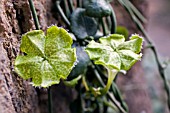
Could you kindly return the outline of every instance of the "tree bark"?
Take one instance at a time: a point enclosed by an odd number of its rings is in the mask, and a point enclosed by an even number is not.
[[[30,13],[28,13],[29,10],[27,8],[26,2],[18,3],[14,4],[14,2],[9,0],[1,0],[0,3],[0,93],[0,99],[1,97],[0,106],[0,112],[3,113],[19,113],[38,112],[37,106],[38,104],[36,93],[34,88],[26,81],[22,79],[14,72],[13,63],[16,57],[16,56],[19,52],[19,47],[20,39],[22,31],[23,30],[27,31],[30,30],[33,24],[31,24],[32,22]],[[25,21],[26,28],[21,28],[21,27],[18,20],[21,16],[25,16],[23,14],[27,15],[27,17],[24,17],[22,22]],[[17,12],[22,14],[23,15],[18,15]],[[27,12],[24,12],[24,8],[27,11]],[[17,8],[18,5],[18,10]]]
[[[29,81],[24,80],[17,75],[14,71],[14,66],[13,68],[14,61],[16,57],[20,52],[19,47],[22,34],[28,31],[35,29],[35,28],[28,1],[26,0],[0,0],[0,113],[47,113],[47,89],[36,89],[29,84]],[[149,96],[148,98],[147,90],[144,86],[145,82],[141,68],[141,63],[139,62],[129,71],[127,77],[123,76],[119,77],[117,81],[125,95],[125,99],[128,104],[130,109],[130,113],[152,113],[150,105]],[[53,107],[54,113],[70,113],[69,108],[69,104],[73,99],[75,94],[73,89],[64,86],[62,84],[52,87],[53,97],[54,106]],[[49,26],[58,24],[61,20],[59,16],[58,19],[54,18],[56,14],[52,12],[53,4],[53,0],[34,0],[34,2],[42,30],[44,30]],[[113,6],[116,12],[118,23],[119,25],[123,25],[127,27],[130,31],[130,33],[134,33],[138,31],[137,29],[131,20],[129,16],[123,8],[116,2],[114,2]],[[145,12],[145,8],[148,6],[144,6],[145,0],[137,0],[139,1],[134,3],[140,8],[142,12]],[[138,86],[134,88],[130,86]],[[129,87],[128,91],[126,87]]]

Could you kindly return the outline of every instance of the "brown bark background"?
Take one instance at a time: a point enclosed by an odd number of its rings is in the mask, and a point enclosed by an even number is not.
[[[28,31],[35,29],[34,23],[32,17],[28,2],[27,0],[0,0],[0,113],[47,113],[47,89],[36,89],[29,84],[29,81],[22,80],[14,71],[14,66],[13,68],[14,61],[16,57],[19,53],[19,47],[22,34]],[[145,85],[145,80],[143,75],[143,71],[141,67],[141,63],[139,62],[129,71],[127,76],[120,76],[117,81],[118,84],[124,94],[125,99],[127,102],[131,113],[152,113],[149,96],[148,97],[147,89]],[[61,84],[52,87],[53,97],[53,104],[54,113],[70,113],[69,108],[69,104],[75,96],[73,89],[67,87]],[[34,2],[40,23],[41,29],[45,30],[49,26],[53,24],[57,25],[61,20],[59,16],[58,19],[54,18],[57,15],[56,12],[52,12],[54,1],[50,0],[34,0]],[[114,1],[113,6],[117,15],[118,25],[122,25],[127,27],[130,33],[139,33],[135,25],[127,13],[124,8]],[[146,0],[133,0],[132,2],[145,14],[147,9],[147,4]]]
[[[129,108],[129,112],[132,113],[152,113],[152,109],[150,99],[148,92],[148,89],[144,75],[141,62],[139,61],[131,68],[125,76],[123,75],[118,76],[118,78],[117,83],[123,94],[126,102],[127,102]],[[115,3],[113,7],[114,7],[115,11],[117,17],[118,25],[125,26],[129,30],[129,34],[132,34],[137,33],[141,35],[142,35],[139,31],[135,24],[129,15],[126,10],[117,3]],[[148,4],[147,0],[131,0],[132,2],[139,10],[146,18],[147,16],[148,8]]]

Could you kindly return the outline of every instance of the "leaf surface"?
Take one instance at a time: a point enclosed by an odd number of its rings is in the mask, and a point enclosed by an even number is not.
[[[97,30],[97,23],[94,19],[87,16],[85,16],[85,9],[79,8],[77,8],[72,14],[70,18],[71,25],[71,29],[74,33],[79,39],[83,39],[87,37],[88,36],[94,36],[96,34]]]
[[[113,34],[107,37],[100,38],[99,40],[102,44],[110,46],[114,49],[118,47],[117,46],[125,41],[125,39],[123,35]]]
[[[130,41],[127,41],[119,45],[118,48],[120,50],[130,50],[136,53],[139,53],[141,51],[142,45],[141,47],[143,40],[140,36],[136,35],[132,35],[130,38]]]
[[[132,36],[130,41],[126,41],[125,43],[125,39],[123,35],[114,34],[107,37],[103,37],[99,39],[100,43],[94,42],[96,41],[91,41],[87,46],[86,51],[91,59],[95,61],[96,64],[100,64],[110,69],[123,70],[129,70],[133,64],[139,60],[141,59],[142,54],[137,54],[141,51],[143,39],[139,36],[138,35],[134,35]]]
[[[34,55],[43,56],[44,52],[44,47],[45,41],[44,36],[45,38],[44,32],[40,30],[34,30],[33,32],[29,32],[23,35],[22,38],[20,47],[21,51],[27,54],[30,54]]]
[[[109,5],[109,3],[108,3],[104,0],[92,0],[91,2],[87,4],[86,2],[87,7],[86,5],[85,9],[86,7],[86,14],[89,16],[93,17],[100,18],[111,15],[111,9]]]
[[[54,84],[58,84],[60,82],[60,78],[66,79],[70,72],[76,60],[76,50],[73,48],[71,48],[72,43],[72,39],[68,33],[63,28],[59,28],[56,26],[51,26],[51,27],[47,29],[47,36],[44,35],[43,31],[39,30],[34,30],[29,32],[22,36],[21,47],[21,51],[26,53],[28,55],[22,56],[17,56],[16,60],[15,61],[15,70],[22,78],[27,79],[32,78],[32,82],[33,86],[49,87],[50,86]]]
[[[130,50],[119,50],[118,54],[119,54],[121,61],[121,70],[129,70],[134,64],[135,63],[139,60],[141,59],[142,54],[137,54]]]

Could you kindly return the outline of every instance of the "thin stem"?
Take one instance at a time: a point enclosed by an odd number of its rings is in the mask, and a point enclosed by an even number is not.
[[[61,7],[60,6],[60,1],[56,1],[55,5],[56,3],[56,7],[59,13],[63,19],[64,21],[67,25],[68,26],[70,26],[70,22],[69,21],[65,15]]]
[[[148,22],[147,21],[146,19],[139,11],[129,0],[128,2],[130,7],[136,16],[138,16],[139,19],[144,23]]]
[[[98,72],[95,68],[93,70],[95,74],[96,77],[102,86],[105,87],[105,85]]]
[[[107,32],[106,25],[103,18],[99,19],[101,20],[102,27],[104,36],[106,36]]]
[[[71,14],[74,10],[73,0],[72,2],[72,0],[68,0],[68,5],[70,9]]]
[[[35,26],[38,31],[40,29],[39,25],[40,26],[36,12],[34,5],[32,0],[29,0],[29,3],[30,7],[33,17]]]
[[[104,104],[113,109],[114,111],[116,108],[116,106],[115,106],[109,102],[108,101],[104,101]]]
[[[49,87],[48,90],[48,111],[49,113],[53,113],[52,106],[52,98],[51,87]]]
[[[77,103],[81,105],[78,107],[81,107],[77,109],[79,109],[78,112],[80,113],[84,113],[83,102],[82,94],[81,87],[81,82],[80,80],[77,86],[78,96],[79,102]]]
[[[129,0],[127,2],[123,0],[118,0],[120,4],[121,3],[126,9],[128,7],[132,12],[133,13],[144,23],[148,22],[147,21],[146,19],[138,10]]]
[[[113,81],[116,76],[116,75],[118,72],[118,71],[113,69],[111,70],[112,69],[107,69],[108,71],[108,80],[106,86],[105,85],[104,89],[101,90],[101,95],[105,95],[108,91],[110,89],[110,85],[111,86]]]
[[[113,102],[120,111],[122,113],[127,113],[120,105],[120,104],[110,92],[108,93],[107,94],[108,98]]]
[[[101,68],[97,65],[95,65],[95,68],[99,73],[102,77],[103,79],[107,79],[108,78],[106,74],[103,73]]]
[[[113,81],[112,83],[112,88],[114,91],[113,92],[116,99],[117,100],[118,100],[120,104],[126,112],[127,110],[128,112],[128,108],[126,104],[122,99],[120,93],[120,92],[115,83]],[[96,77],[102,86],[105,87],[105,85],[98,72],[99,71],[95,69],[96,67],[96,65],[94,69],[93,69]],[[112,101],[114,100],[113,98]],[[116,103],[115,101],[114,103]],[[110,96],[110,98],[111,98],[111,97]]]
[[[147,49],[153,47],[153,45],[148,44],[148,45],[143,48],[143,49]]]
[[[67,2],[68,4],[67,0],[63,0],[65,10],[67,18],[69,17],[70,13],[68,6]]]
[[[110,92],[107,92],[107,95],[109,98],[115,105],[119,110],[121,113],[127,113],[121,106],[120,104]],[[96,69],[94,69],[95,75],[99,82],[104,88],[105,86],[105,85],[98,72]]]
[[[75,86],[82,77],[82,75],[79,75],[79,76],[69,81],[63,81],[63,82],[66,86],[70,86],[71,87]]]
[[[81,0],[77,0],[77,7],[81,7]]]
[[[124,102],[122,98],[119,90],[117,86],[113,81],[112,83],[112,91],[116,99],[117,100],[121,103],[120,104],[124,109],[125,110],[128,112],[128,107],[125,102]]]
[[[108,27],[108,29],[111,29],[112,26],[111,19],[108,15],[108,17],[106,17],[106,23]],[[109,30],[109,32],[110,32],[110,31]]]
[[[163,80],[165,90],[166,90],[167,95],[168,99],[167,104],[168,102],[169,111],[170,109],[170,90],[167,78],[166,77],[164,71],[164,69],[160,63],[160,61],[159,61],[157,53],[155,47],[152,47],[151,49],[153,52],[155,56],[156,61],[158,66],[159,72]]]
[[[82,77],[82,82],[87,92],[88,90],[89,92],[89,88],[87,84],[85,76]]]
[[[118,0],[120,4],[122,4],[124,6],[131,16],[132,20],[134,21],[136,25],[143,34],[145,37],[144,37],[146,41],[150,44],[151,44],[151,40],[150,42],[149,37],[144,29],[143,25],[142,24],[134,14],[130,7],[129,6],[126,0]]]
[[[168,99],[167,103],[168,103],[169,110],[170,108],[170,90],[168,82],[164,72],[164,69],[161,64],[158,58],[158,55],[156,50],[155,47],[150,40],[150,37],[149,36],[144,29],[141,22],[136,17],[133,13],[131,9],[129,8],[126,0],[118,0],[121,4],[125,4],[123,6],[125,7],[131,16],[132,20],[136,23],[136,25],[143,34],[145,37],[144,37],[146,41],[149,45],[153,45],[151,47],[152,52],[153,51],[156,61],[158,67],[159,73],[160,74],[162,78],[164,83],[164,87],[167,94]],[[125,3],[122,3],[123,2]]]
[[[110,9],[111,7],[112,11],[110,16],[112,24],[111,29],[111,34],[117,33],[116,32],[116,28],[117,24],[116,17],[115,13],[111,5],[110,4]]]

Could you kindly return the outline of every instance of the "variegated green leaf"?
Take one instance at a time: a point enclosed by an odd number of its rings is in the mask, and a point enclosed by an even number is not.
[[[57,26],[51,26],[51,27],[47,29],[47,36],[44,35],[43,31],[39,30],[37,30],[31,31],[22,36],[21,47],[21,51],[26,53],[26,55],[24,56],[18,56],[15,61],[15,70],[22,78],[27,79],[32,78],[32,82],[33,86],[47,87],[60,82],[60,78],[65,79],[66,79],[74,65],[74,63],[76,60],[76,50],[73,48],[71,48],[72,43],[72,39],[68,33],[67,32],[67,31],[62,28],[58,28]]]
[[[107,45],[113,47],[111,48],[116,49],[118,45],[124,42],[125,40],[125,39],[123,35],[113,34],[107,37],[104,37],[99,39],[100,43],[104,44],[102,45]]]
[[[42,56],[44,55],[44,47],[45,41],[44,36],[45,38],[44,32],[41,30],[34,30],[33,32],[29,32],[25,34],[22,36],[21,45],[20,47],[21,51],[27,54]]]
[[[132,67],[131,66],[135,65],[133,64],[135,63],[139,60],[141,59],[142,54],[137,54],[130,50],[119,50],[118,54],[119,54],[121,61],[121,70],[128,70]]]
[[[118,48],[120,50],[131,50],[136,53],[139,53],[141,50],[142,46],[141,45],[143,41],[143,40],[140,36],[136,35],[132,35],[130,38],[130,41],[127,41],[119,45]]]
[[[110,69],[123,70],[129,70],[134,63],[140,59],[142,55],[140,54],[136,54],[139,53],[141,51],[143,39],[139,36],[137,35],[133,35],[130,39],[130,41],[126,41],[125,43],[125,39],[123,35],[114,34],[107,37],[103,37],[99,39],[100,43],[99,43],[92,41],[89,43],[86,49],[86,51],[91,59],[95,61],[96,64],[100,64]]]

